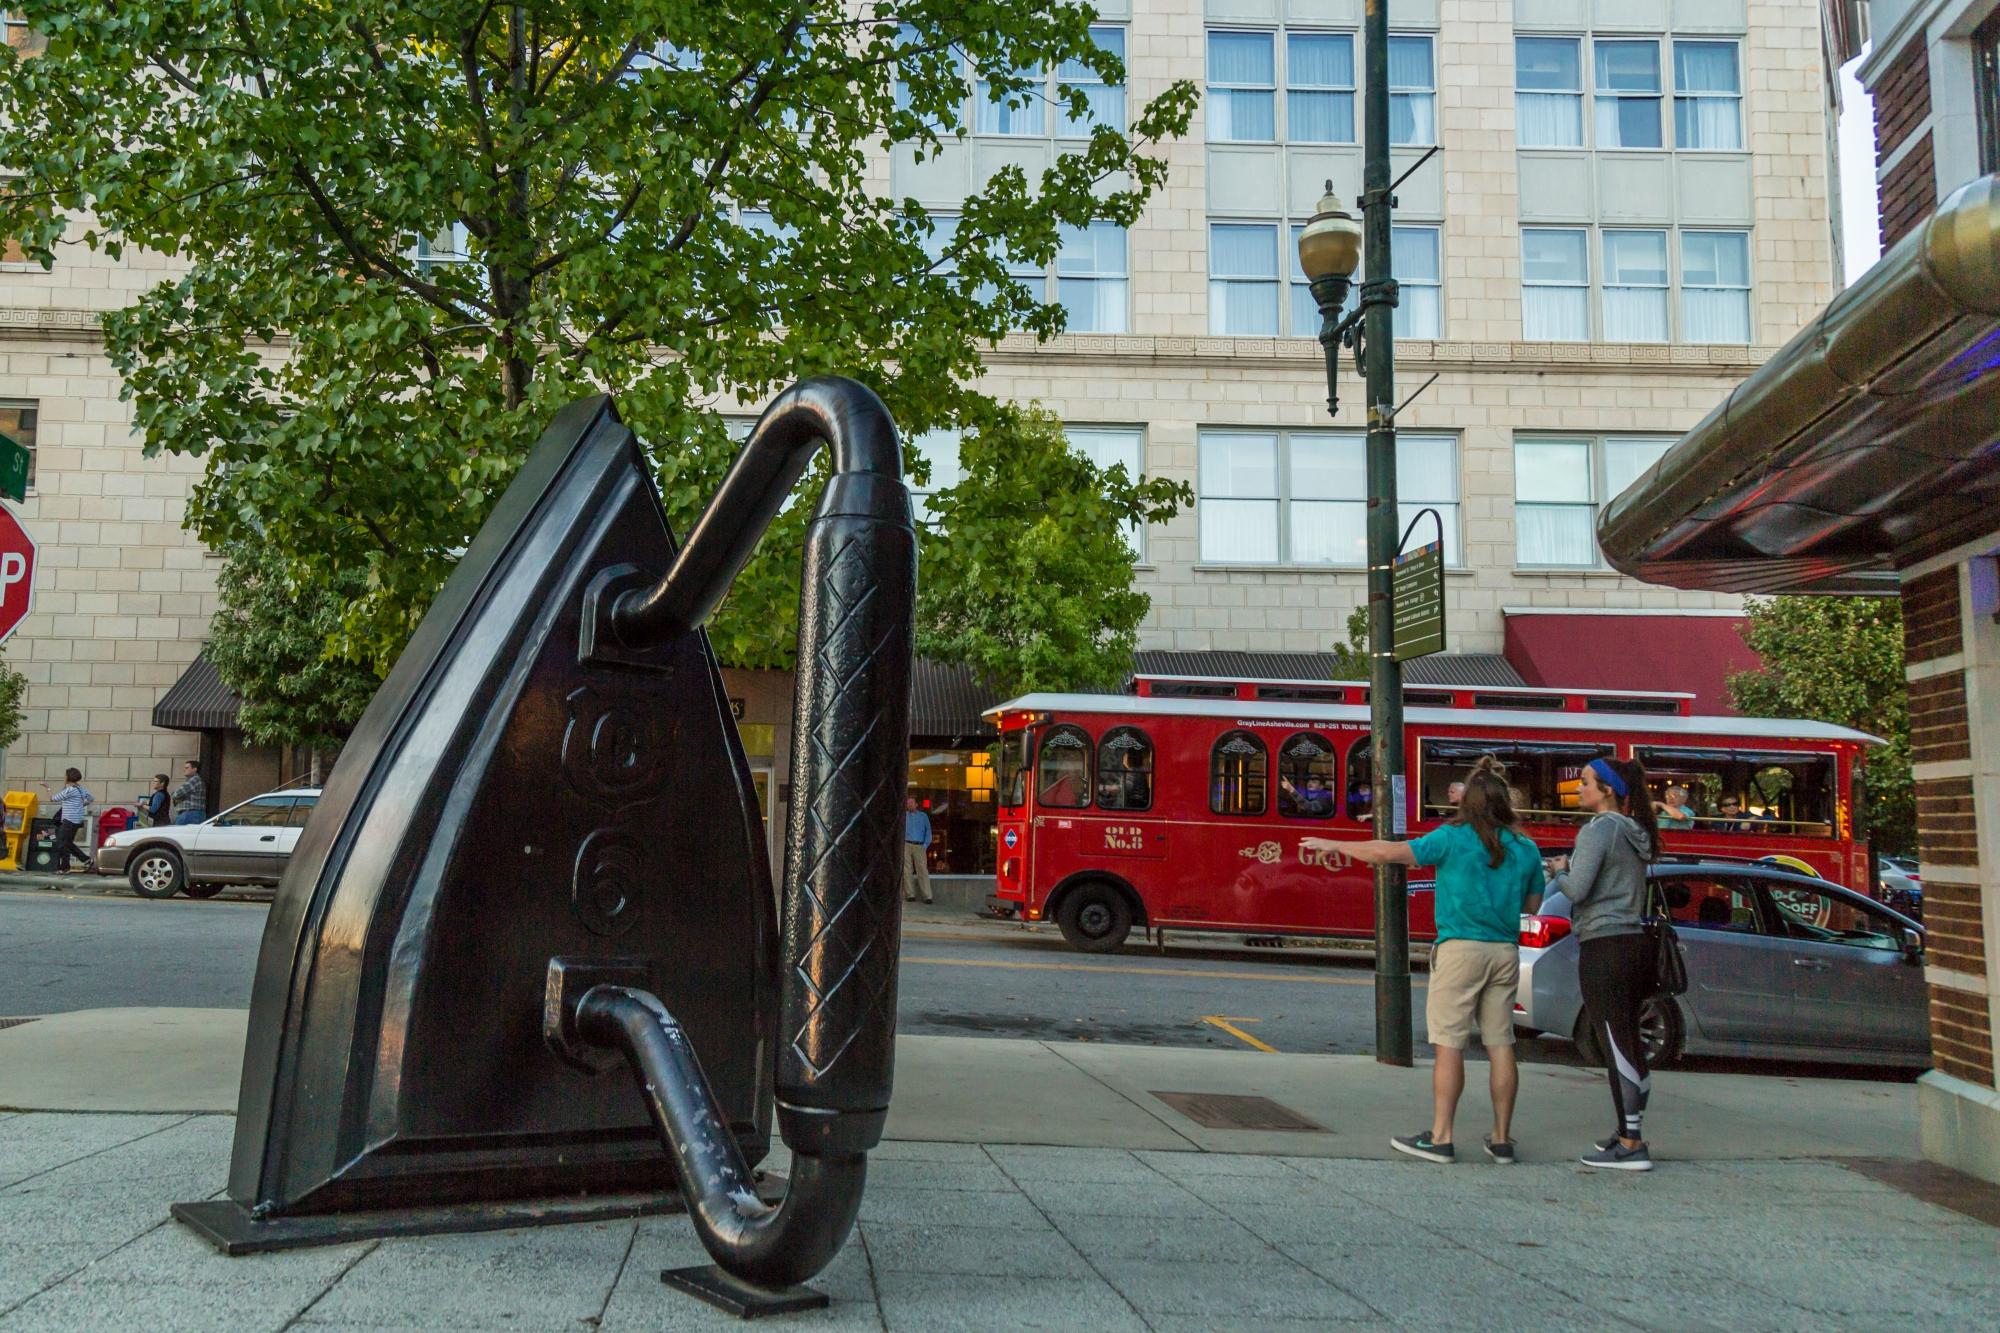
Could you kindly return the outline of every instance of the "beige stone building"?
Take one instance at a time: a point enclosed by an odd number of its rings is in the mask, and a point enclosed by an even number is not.
[[[1450,649],[1508,652],[1533,625],[1547,661],[1550,615],[1563,637],[1597,645],[1580,658],[1642,679],[1564,681],[1674,687],[1670,665],[1617,661],[1634,622],[1609,611],[1674,617],[1675,635],[1700,637],[1736,604],[1716,594],[1649,588],[1609,571],[1592,540],[1596,513],[1833,294],[1835,262],[1818,8],[1805,0],[1397,0],[1391,54],[1392,125],[1399,169],[1438,151],[1399,187],[1401,481],[1405,512],[1439,511],[1450,569]],[[1361,385],[1348,375],[1337,420],[1327,417],[1316,322],[1292,239],[1327,181],[1350,202],[1360,189],[1360,0],[1103,0],[1097,38],[1124,55],[1127,88],[1090,87],[1092,113],[1118,124],[1175,79],[1194,79],[1206,89],[1190,135],[1169,147],[1172,179],[1129,233],[1104,225],[1070,236],[1049,272],[1033,275],[1071,310],[1070,334],[1042,346],[1011,338],[989,356],[989,388],[1057,411],[1099,459],[1189,482],[1199,502],[1172,522],[1139,534],[1142,586],[1154,596],[1142,647],[1195,651],[1326,649],[1362,595]],[[39,780],[76,761],[109,794],[192,752],[195,738],[151,726],[154,706],[197,657],[213,603],[213,562],[178,525],[195,464],[140,458],[94,317],[160,276],[143,257],[117,264],[76,250],[50,271],[0,266],[0,429],[26,420],[39,456],[36,488],[23,517],[42,545],[35,611],[5,655],[31,676],[27,735],[4,760],[7,785]],[[1034,170],[1075,141],[1053,103],[1011,110],[988,101],[967,69],[967,133],[929,161],[901,151],[879,163],[879,181],[947,216],[983,178],[1006,163]],[[953,868],[979,868],[977,793],[991,791],[968,763],[930,765],[964,830]],[[936,722],[926,755],[966,751],[961,719]],[[938,435],[923,442],[942,485],[954,472],[953,443]],[[783,718],[747,715],[783,740]]]

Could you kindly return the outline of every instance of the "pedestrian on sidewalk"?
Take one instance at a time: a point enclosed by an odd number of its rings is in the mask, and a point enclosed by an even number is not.
[[[1512,1016],[1519,982],[1519,917],[1538,906],[1545,881],[1541,854],[1535,844],[1519,831],[1503,768],[1492,756],[1483,756],[1469,775],[1454,819],[1415,841],[1303,839],[1304,848],[1368,863],[1435,867],[1436,944],[1431,955],[1427,1005],[1428,1038],[1436,1050],[1433,1072],[1433,1123],[1427,1131],[1391,1139],[1396,1150],[1431,1162],[1455,1161],[1454,1119],[1465,1081],[1464,1049],[1476,1031],[1486,1052],[1494,1120],[1483,1150],[1499,1165],[1517,1160],[1510,1125],[1519,1086]]]
[[[56,868],[59,873],[69,874],[71,859],[80,860],[86,869],[94,870],[95,866],[90,856],[77,847],[76,840],[86,822],[94,797],[82,784],[82,773],[72,766],[65,771],[65,785],[53,798],[59,806],[55,854]],[[49,784],[43,783],[42,788],[49,791]]]
[[[175,825],[201,824],[206,819],[206,789],[199,760],[189,760],[184,763],[184,780],[174,792],[172,797],[173,821]]]
[[[171,797],[168,789],[170,781],[167,774],[157,774],[153,776],[151,788],[141,802],[141,808],[152,827],[168,825],[170,817]]]
[[[905,805],[904,869],[903,882],[905,901],[916,901],[919,893],[923,903],[931,905],[934,901],[927,863],[927,851],[933,837],[931,821],[914,796],[908,796]]]
[[[1592,1168],[1643,1171],[1652,1170],[1652,1160],[1641,1130],[1650,1090],[1650,1076],[1640,1030],[1641,1010],[1656,988],[1656,951],[1644,928],[1648,864],[1659,856],[1660,835],[1643,765],[1636,762],[1600,757],[1581,770],[1578,806],[1594,816],[1578,835],[1573,854],[1550,888],[1563,892],[1572,904],[1572,928],[1579,942],[1579,984],[1591,1028],[1602,1048],[1617,1121],[1615,1134],[1597,1141],[1581,1161]]]

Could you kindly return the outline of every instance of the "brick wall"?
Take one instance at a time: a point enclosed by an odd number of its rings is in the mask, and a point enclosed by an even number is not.
[[[1903,145],[1921,132],[1922,137],[1879,182],[1882,243],[1885,249],[1913,230],[1937,207],[1933,147],[1926,123],[1931,111],[1927,44],[1919,38],[1897,57],[1871,89],[1876,112],[1877,170]]]
[[[1991,1088],[1995,1083],[1990,1013],[1986,996],[1951,989],[1933,984],[1929,989],[1934,1066],[1941,1072]]]
[[[1955,566],[1903,583],[1900,598],[1904,625],[1905,653],[1907,662],[1922,662],[1952,655],[1962,651],[1959,572]]]
[[[1924,895],[1924,913],[1927,930],[1926,951],[1929,962],[1935,966],[1974,976],[1985,975],[1987,971],[1981,914],[1982,900],[1978,886],[1943,882],[1934,876],[1926,881]]]
[[[1910,713],[1912,757],[1916,765],[1969,760],[1970,754],[1964,672],[1954,671],[1910,682]]]
[[[1972,778],[1968,777],[1919,780],[1915,785],[1921,861],[1939,864],[1968,866],[1976,864],[1978,857]]]

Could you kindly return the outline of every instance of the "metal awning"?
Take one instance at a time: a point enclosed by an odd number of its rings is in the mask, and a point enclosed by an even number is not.
[[[152,725],[159,728],[183,731],[232,731],[236,729],[241,699],[221,681],[218,671],[203,651],[153,708]]]
[[[2000,525],[2000,177],[1985,177],[1955,191],[1920,230],[1905,238],[1606,508],[1597,529],[1600,543],[1614,567],[1653,583],[1736,592],[1895,593],[1896,569],[1974,539]]]
[[[1332,653],[1243,650],[1170,650],[1142,649],[1135,653],[1135,669],[1139,674],[1241,680],[1332,680],[1340,670],[1338,661]],[[1505,657],[1499,654],[1446,654],[1411,660],[1404,667],[1406,685],[1489,687],[1521,686],[1525,681]]]

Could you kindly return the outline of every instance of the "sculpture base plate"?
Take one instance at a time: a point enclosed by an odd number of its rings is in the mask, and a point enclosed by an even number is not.
[[[748,1320],[826,1308],[831,1301],[825,1293],[803,1285],[768,1290],[750,1285],[714,1265],[664,1270],[660,1279],[667,1285],[698,1298],[740,1319]]]
[[[227,1199],[173,1204],[171,1214],[224,1254],[235,1256],[365,1240],[429,1234],[459,1233],[623,1219],[683,1210],[679,1193],[654,1193],[577,1196],[346,1213],[287,1215],[255,1220],[241,1204]]]

